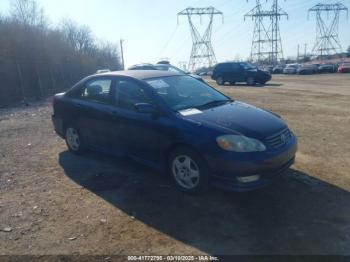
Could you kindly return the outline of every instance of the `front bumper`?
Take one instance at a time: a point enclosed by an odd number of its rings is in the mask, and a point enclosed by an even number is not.
[[[290,161],[285,164],[278,169],[274,171],[266,173],[256,174],[253,176],[259,176],[259,179],[255,181],[246,183],[240,182],[236,179],[229,179],[224,177],[214,176],[212,182],[211,182],[213,186],[228,190],[239,192],[243,192],[250,191],[268,186],[273,180],[276,177],[280,175],[285,171],[292,165],[294,164],[295,158],[294,156]]]
[[[64,138],[64,130],[63,121],[62,119],[57,117],[54,115],[51,116],[51,117],[55,132],[61,137]]]
[[[239,159],[238,155],[224,153],[220,156],[216,156],[207,158],[212,174],[212,185],[222,188],[234,191],[248,191],[267,186],[275,177],[287,170],[290,166],[294,164],[296,151],[297,151],[297,141],[295,137],[286,145],[277,151],[271,152],[258,153],[247,155]],[[248,180],[255,177],[259,177],[250,182],[242,182],[242,180]]]

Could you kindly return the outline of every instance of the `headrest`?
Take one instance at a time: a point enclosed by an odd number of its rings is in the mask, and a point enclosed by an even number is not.
[[[102,93],[102,87],[99,85],[92,85],[87,87],[87,91],[88,95],[94,95]]]

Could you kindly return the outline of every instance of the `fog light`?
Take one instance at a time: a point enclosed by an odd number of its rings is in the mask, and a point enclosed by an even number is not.
[[[260,179],[260,175],[253,175],[253,176],[237,177],[237,180],[242,183],[247,183],[256,181]]]

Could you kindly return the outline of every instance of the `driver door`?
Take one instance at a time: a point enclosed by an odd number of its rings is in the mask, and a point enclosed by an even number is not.
[[[118,131],[114,140],[114,146],[116,151],[121,151],[125,154],[143,160],[146,162],[155,162],[160,156],[160,147],[159,143],[161,134],[161,117],[150,113],[141,113],[136,110],[135,104],[140,103],[147,103],[152,104],[154,103],[146,91],[142,84],[132,79],[120,77],[122,78],[116,78],[113,93],[113,102],[116,113],[114,117],[114,124],[118,130]]]

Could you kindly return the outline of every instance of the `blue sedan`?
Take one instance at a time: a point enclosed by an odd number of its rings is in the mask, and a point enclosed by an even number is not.
[[[55,95],[53,103],[54,112],[52,118],[56,133],[65,139],[68,148],[72,153],[80,154],[88,149],[118,156],[127,156],[158,169],[170,175],[175,184],[180,190],[190,193],[204,192],[212,185],[236,191],[247,191],[265,186],[275,177],[290,167],[294,162],[297,149],[297,139],[287,125],[278,115],[245,103],[233,100],[208,85],[189,76],[173,72],[150,70],[111,72],[89,76],[64,93]]]

